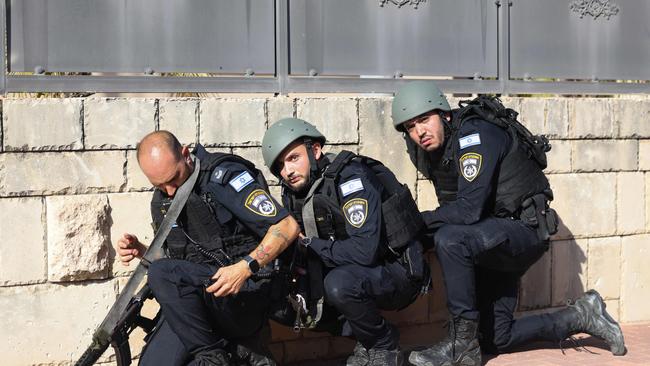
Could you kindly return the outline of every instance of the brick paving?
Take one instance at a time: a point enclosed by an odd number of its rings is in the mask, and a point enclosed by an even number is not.
[[[604,342],[598,339],[585,335],[576,335],[578,345],[583,347],[575,347],[568,341],[563,342],[564,354],[558,345],[547,342],[536,342],[518,349],[512,353],[495,356],[483,355],[483,365],[490,366],[518,366],[522,365],[541,366],[553,366],[557,365],[578,366],[588,365],[593,366],[642,365],[650,366],[650,323],[622,325],[628,354],[621,356],[613,356]],[[316,366],[345,365],[344,360],[329,360],[317,361],[313,360],[292,364],[302,366],[312,365]]]

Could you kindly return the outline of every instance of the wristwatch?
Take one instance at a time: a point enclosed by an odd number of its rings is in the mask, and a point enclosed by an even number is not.
[[[243,257],[243,260],[247,262],[249,268],[252,274],[256,274],[260,269],[260,266],[258,261],[250,256],[251,255],[245,255],[247,256]]]

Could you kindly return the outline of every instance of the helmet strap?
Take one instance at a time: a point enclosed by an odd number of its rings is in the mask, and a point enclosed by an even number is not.
[[[318,173],[318,165],[315,157],[313,151],[313,141],[309,138],[305,138],[304,140],[305,146],[307,150],[307,154],[309,159],[310,164],[309,179],[309,187],[314,182]]]
[[[443,142],[444,152],[442,158],[442,166],[448,167],[453,159],[451,146],[452,148],[451,138],[453,133],[454,128],[451,120],[451,116],[451,112],[446,112],[441,110],[437,110],[438,114],[440,117],[443,124],[444,132],[444,144]],[[448,121],[447,117],[450,118]]]

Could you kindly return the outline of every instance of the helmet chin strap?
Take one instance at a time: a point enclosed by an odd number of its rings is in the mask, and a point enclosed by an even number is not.
[[[316,179],[318,172],[318,165],[313,152],[313,142],[310,138],[305,138],[304,141],[307,150],[307,154],[309,159],[310,164],[309,177],[307,187],[310,187]]]
[[[446,112],[441,110],[437,110],[443,124],[444,133],[443,152],[442,162],[443,166],[449,166],[451,162],[452,158],[452,144],[450,140],[453,131],[453,127],[451,121],[451,112]],[[448,121],[447,116],[449,115],[450,119]]]

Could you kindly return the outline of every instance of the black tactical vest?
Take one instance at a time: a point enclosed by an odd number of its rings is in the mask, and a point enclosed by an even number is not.
[[[314,210],[319,237],[324,239],[335,240],[343,240],[349,237],[346,230],[346,220],[337,200],[333,198],[337,195],[337,191],[331,192],[335,196],[328,196],[325,192],[319,191],[314,194]],[[285,205],[303,228],[302,215],[302,210],[305,198],[297,198],[290,189],[284,188],[285,192],[283,194]]]
[[[314,209],[318,233],[320,238],[332,240],[341,240],[349,237],[346,230],[346,220],[339,205],[338,194],[335,186],[330,186],[326,189],[321,189],[314,193]],[[284,205],[291,213],[301,227],[304,227],[302,216],[302,210],[304,205],[305,197],[298,196],[290,189],[283,185],[283,189],[282,196]]]
[[[325,168],[322,186],[314,192],[314,215],[319,237],[331,240],[343,240],[349,237],[346,228],[346,221],[341,208],[341,198],[338,193],[339,176],[344,166],[354,161],[369,167],[382,186],[382,241],[386,241],[390,250],[400,250],[419,234],[424,225],[418,209],[407,187],[403,185],[395,178],[394,174],[379,161],[343,150],[336,157],[328,156],[332,162]],[[283,197],[286,206],[298,220],[303,228],[302,210],[305,198],[298,198],[291,190],[284,188]]]
[[[541,168],[529,155],[523,148],[516,132],[511,128],[506,129],[511,139],[511,145],[509,151],[503,160],[498,171],[496,194],[494,205],[490,208],[493,215],[497,217],[508,217],[518,215],[522,202],[527,198],[550,189],[550,185]],[[431,169],[430,174],[434,184],[438,200],[441,205],[446,204],[456,199],[458,187],[459,168],[457,164],[458,158],[457,153],[453,148],[449,148],[448,144],[452,144],[459,139],[459,125],[455,125],[450,137],[445,143],[446,153]],[[435,163],[435,158],[430,160]],[[490,123],[488,120],[483,123]]]
[[[443,205],[456,200],[457,196],[459,172],[457,167],[456,160],[450,160],[443,163],[442,152],[438,153],[428,154],[426,160],[430,170],[428,176],[433,182],[437,198],[440,205]]]
[[[227,265],[250,253],[258,244],[260,240],[256,235],[221,205],[207,188],[213,169],[225,161],[233,161],[243,164],[256,175],[256,179],[266,188],[266,183],[260,172],[249,162],[237,156],[223,153],[207,153],[203,148],[198,146],[201,163],[201,168],[197,182],[184,207],[172,228],[165,242],[165,248],[170,258],[182,259],[197,263],[206,263],[216,265]],[[172,199],[156,188],[151,204],[151,209],[155,227],[158,227],[171,204]]]

